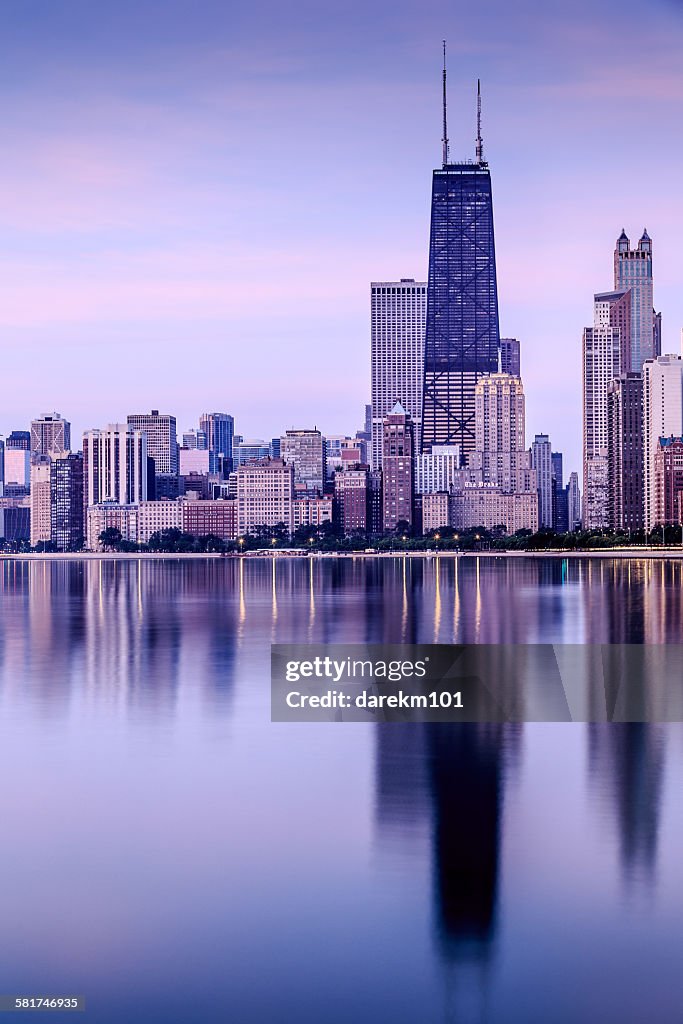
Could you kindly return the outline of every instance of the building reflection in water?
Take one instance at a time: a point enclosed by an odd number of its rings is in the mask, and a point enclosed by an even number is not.
[[[666,744],[666,727],[647,723],[630,722],[609,724],[593,724],[588,726],[588,773],[590,789],[598,797],[599,805],[617,833],[622,877],[628,886],[641,882],[653,886],[656,881],[656,863],[658,835],[660,824]]]
[[[87,702],[175,715],[183,687],[205,701],[230,708],[238,660],[244,685],[261,687],[266,678],[269,642],[364,643],[668,643],[681,641],[683,566],[680,562],[591,559],[397,557],[389,559],[304,559],[3,561],[1,574],[0,677],[3,699],[27,691],[43,714],[66,713],[76,687]],[[468,947],[483,959],[493,945],[503,794],[519,754],[521,730],[501,727],[432,728],[394,725],[377,729],[376,812],[379,832],[409,841],[431,834],[439,943],[448,959],[463,957]],[[665,756],[665,731],[653,725],[588,726],[590,784],[596,792],[608,777],[607,795],[620,831],[621,862],[625,873],[654,872]]]
[[[632,710],[647,721],[588,725],[588,783],[599,813],[605,816],[616,833],[622,877],[627,887],[642,882],[652,888],[656,881],[657,847],[661,813],[668,727],[656,724],[656,708],[672,681],[656,670],[660,647],[649,646],[681,641],[683,568],[681,561],[605,559],[586,563],[586,585],[583,589],[587,645],[615,645],[612,649],[587,653],[586,657],[601,657],[623,682]],[[617,645],[645,645],[637,649]],[[676,653],[669,647],[668,658]]]
[[[375,811],[379,847],[384,860],[392,848],[420,865],[426,855],[430,865],[434,940],[443,970],[443,993],[448,1019],[455,1019],[463,1005],[472,1005],[483,1014],[496,947],[504,794],[519,757],[522,726],[504,725],[395,723],[376,726]]]

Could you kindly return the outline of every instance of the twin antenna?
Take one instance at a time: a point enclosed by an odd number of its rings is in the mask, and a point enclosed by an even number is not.
[[[443,102],[443,124],[442,147],[442,158],[444,168],[449,162],[449,141],[447,131],[447,95],[446,82],[447,78],[446,59],[446,41],[443,39],[443,65],[442,80]],[[477,129],[475,153],[477,164],[484,164],[483,149],[483,142],[481,132],[481,90],[480,81],[478,78],[477,83]]]

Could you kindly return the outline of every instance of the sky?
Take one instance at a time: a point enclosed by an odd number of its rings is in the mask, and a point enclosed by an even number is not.
[[[176,414],[180,433],[207,411],[231,412],[241,435],[268,438],[294,426],[352,435],[361,425],[369,391],[369,282],[427,275],[431,173],[441,159],[441,40],[448,42],[450,158],[474,157],[476,78],[482,79],[484,145],[493,180],[501,334],[521,339],[529,442],[537,431],[550,434],[554,449],[565,451],[565,471],[581,468],[581,331],[592,322],[592,293],[612,287],[612,252],[622,226],[635,242],[646,226],[654,245],[655,305],[663,314],[663,351],[679,352],[683,313],[683,175],[683,0],[463,3],[402,0],[340,4],[164,0],[91,4],[91,0],[0,0],[3,28],[0,51],[0,435],[27,428],[32,416],[57,410],[72,421],[74,434],[153,408]]]

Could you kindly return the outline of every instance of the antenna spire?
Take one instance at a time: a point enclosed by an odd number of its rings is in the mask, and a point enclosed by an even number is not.
[[[484,162],[483,157],[483,142],[481,134],[481,95],[480,78],[477,81],[477,126],[476,149],[476,161],[479,165]]]
[[[443,97],[443,125],[442,148],[442,158],[444,167],[449,163],[449,142],[447,132],[447,105],[446,82],[446,42],[444,38],[443,43],[443,71],[442,75]]]

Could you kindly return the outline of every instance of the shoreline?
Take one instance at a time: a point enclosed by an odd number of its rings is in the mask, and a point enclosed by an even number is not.
[[[683,545],[669,548],[623,548],[583,550],[511,551],[430,551],[324,552],[314,552],[306,550],[281,552],[268,550],[240,553],[140,552],[52,552],[0,553],[0,561],[91,561],[226,560],[302,560],[415,558],[428,560],[441,559],[505,559],[510,558],[597,559],[660,560],[664,559],[683,560]]]

